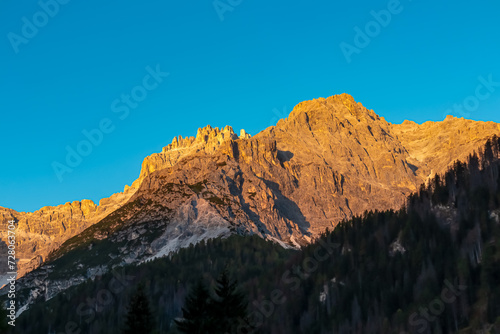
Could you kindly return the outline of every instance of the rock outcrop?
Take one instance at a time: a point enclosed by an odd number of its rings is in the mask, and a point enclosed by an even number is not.
[[[217,127],[213,128],[209,125],[205,127],[198,129],[196,137],[187,137],[183,138],[182,136],[174,137],[172,143],[163,148],[162,152],[150,155],[144,159],[139,178],[131,186],[137,189],[142,182],[148,175],[157,170],[173,166],[182,158],[199,152],[214,153],[224,141],[238,139],[238,138],[247,139],[251,137],[242,129],[239,137],[235,134],[232,127],[227,126],[219,130]]]
[[[418,124],[410,121],[406,121],[401,124],[391,126],[392,133],[396,135],[398,139],[408,151],[410,155],[409,161],[420,167],[418,172],[421,179],[431,177],[435,174],[442,174],[447,170],[451,161],[459,160],[464,161],[471,152],[480,150],[484,145],[485,139],[500,133],[500,124],[492,122],[480,122],[469,120],[462,118],[456,118],[450,115],[443,122],[426,122],[422,124]]]
[[[136,190],[131,188],[121,193],[115,194],[108,198],[102,199],[99,206],[90,200],[76,201],[57,206],[46,206],[34,212],[22,212],[0,207],[1,235],[1,243],[7,240],[6,222],[10,220],[16,220],[16,253],[18,278],[36,268],[43,263],[50,252],[57,248],[68,239],[80,233],[88,227],[99,221],[126,203]],[[0,286],[5,282],[0,281]]]

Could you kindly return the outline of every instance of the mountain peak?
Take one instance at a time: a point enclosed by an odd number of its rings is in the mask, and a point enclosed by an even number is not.
[[[247,139],[251,136],[242,128],[240,132],[240,137],[236,134],[231,126],[227,125],[222,128],[214,127],[208,125],[197,130],[196,137],[190,136],[185,137],[179,136],[174,137],[171,144],[163,147],[162,152],[153,154],[145,158],[143,162],[139,178],[133,182],[132,187],[137,189],[144,178],[153,172],[157,170],[170,167],[176,164],[183,157],[200,152],[213,153],[219,148],[221,144],[228,140]]]
[[[298,117],[304,118],[301,114],[305,113],[307,115],[307,119],[330,119],[334,117],[340,120],[344,119],[361,121],[369,119],[376,120],[381,118],[371,110],[369,110],[360,103],[355,101],[354,97],[344,92],[343,94],[335,95],[325,98],[318,98],[311,100],[301,102],[294,107],[287,120],[291,121]]]

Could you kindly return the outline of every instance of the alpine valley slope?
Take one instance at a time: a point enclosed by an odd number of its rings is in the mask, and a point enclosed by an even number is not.
[[[256,234],[287,246],[297,247],[306,243],[329,227],[333,227],[340,221],[373,209],[398,209],[404,204],[406,197],[436,173],[442,173],[456,160],[464,160],[469,154],[483,146],[487,139],[500,133],[500,124],[447,117],[443,122],[427,122],[421,125],[408,121],[398,125],[391,124],[346,94],[302,102],[297,105],[286,119],[252,137],[242,131],[238,137],[230,126],[220,129],[208,126],[198,130],[196,137],[177,137],[159,153],[151,155],[144,160],[139,178],[123,192],[102,200],[98,206],[87,200],[54,207],[45,207],[33,213],[22,213],[0,207],[0,217],[3,228],[9,219],[17,220],[17,235],[20,275],[32,272],[19,280],[22,287],[39,289],[29,298],[34,298],[44,291],[47,299],[69,286],[93,277],[118,265],[140,262],[163,255],[204,239],[232,234]]]

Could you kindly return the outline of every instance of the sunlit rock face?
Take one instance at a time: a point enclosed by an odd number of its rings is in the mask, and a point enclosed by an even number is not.
[[[121,193],[115,194],[108,198],[102,199],[99,206],[92,201],[88,200],[76,201],[57,206],[46,206],[34,212],[19,212],[6,208],[0,207],[1,237],[2,242],[7,240],[7,221],[16,220],[16,252],[18,276],[22,276],[26,273],[38,267],[46,258],[51,251],[57,248],[66,240],[80,233],[88,227],[97,222],[127,202],[135,191],[131,188]]]
[[[202,152],[210,154],[215,152],[223,142],[230,140],[234,140],[239,138],[246,139],[251,137],[242,129],[239,137],[235,134],[232,127],[228,126],[221,129],[208,126],[198,129],[196,137],[185,137],[179,136],[174,138],[172,143],[163,148],[162,153],[157,153],[147,157],[143,162],[141,172],[139,178],[133,183],[133,187],[137,188],[144,179],[151,173],[157,170],[175,165],[181,158],[197,153]]]
[[[328,227],[333,227],[340,221],[370,210],[398,209],[403,205],[406,197],[436,173],[443,173],[456,159],[463,159],[483,145],[488,138],[500,132],[499,123],[478,122],[450,117],[441,122],[391,124],[346,94],[302,102],[296,106],[287,118],[252,137],[241,129],[239,137],[229,125],[221,129],[208,126],[197,131],[196,137],[177,137],[159,152],[144,159],[139,177],[131,186],[125,186],[125,191],[100,201],[99,205],[87,200],[41,209],[32,213],[18,212],[0,207],[2,240],[6,240],[5,224],[10,218],[17,221],[17,247],[20,275],[30,271],[45,261],[50,252],[60,247],[65,241],[113,214],[120,215],[120,222],[130,227],[117,236],[95,235],[99,239],[140,240],[148,229],[148,222],[155,222],[155,233],[131,255],[127,255],[127,263],[160,256],[203,239],[227,235],[231,233],[255,234],[296,247],[307,243]]]

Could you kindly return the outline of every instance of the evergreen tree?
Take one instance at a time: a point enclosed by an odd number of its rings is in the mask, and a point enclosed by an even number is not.
[[[135,293],[132,297],[129,305],[127,314],[126,319],[124,334],[135,334],[139,333],[148,334],[153,333],[153,319],[149,304],[149,302],[144,290],[144,287],[141,283]]]
[[[212,314],[210,295],[207,289],[201,280],[194,286],[187,298],[186,297],[185,306],[182,308],[183,318],[179,320],[175,320],[178,330],[183,333],[190,334],[214,334],[214,321]]]
[[[213,303],[213,312],[215,312],[214,317],[216,320],[216,327],[219,333],[231,333],[235,331],[238,325],[240,320],[245,320],[247,316],[247,304],[244,294],[237,290],[237,280],[232,281],[229,276],[229,273],[226,267],[216,282],[215,293],[215,297]]]

